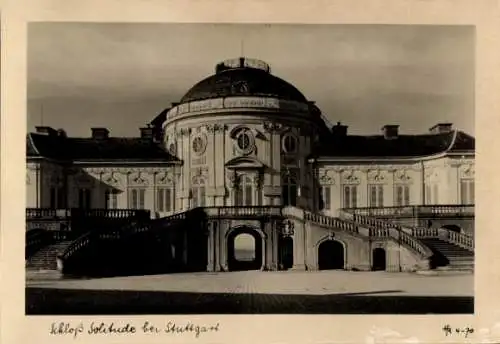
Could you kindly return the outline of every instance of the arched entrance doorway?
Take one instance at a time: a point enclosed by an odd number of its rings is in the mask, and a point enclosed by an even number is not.
[[[254,229],[247,227],[242,227],[235,230],[228,235],[227,242],[228,266],[228,270],[231,271],[257,270],[261,269],[263,263],[262,258],[263,248],[261,235]]]
[[[386,253],[385,249],[381,248],[376,248],[373,250],[372,257],[372,269],[375,271],[385,271],[386,269]]]
[[[319,270],[340,269],[344,269],[345,265],[344,253],[344,247],[342,243],[338,241],[334,240],[326,240],[319,245],[318,250],[318,266]]]
[[[293,267],[293,241],[292,237],[286,236],[282,236],[279,240],[280,265],[279,266],[281,270],[285,270],[289,269]]]

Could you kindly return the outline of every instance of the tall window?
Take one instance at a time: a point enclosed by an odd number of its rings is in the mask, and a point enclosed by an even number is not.
[[[78,205],[79,203],[79,208],[86,209],[90,209],[91,207],[91,193],[90,189],[85,188],[81,188],[80,190],[79,188],[79,196],[78,201],[79,199]]]
[[[432,186],[430,184],[426,184],[425,187],[425,204],[429,205],[432,204]]]
[[[253,204],[254,192],[254,187],[253,182],[250,176],[243,175],[241,176],[237,185],[235,189],[235,206],[251,206],[255,204]]]
[[[115,190],[106,190],[105,193],[105,208],[108,209],[116,209],[118,208],[118,204],[117,200],[118,192]]]
[[[396,185],[395,190],[395,205],[398,206],[406,206],[410,204],[410,189],[408,185]]]
[[[174,193],[172,188],[159,188],[157,191],[157,210],[160,212],[172,212],[174,209]]]
[[[439,186],[438,184],[434,184],[433,187],[433,204],[439,204]]]
[[[357,206],[357,186],[355,185],[345,185],[343,188],[343,207],[346,208],[356,208]]]
[[[197,177],[193,178],[193,184],[191,190],[192,203],[192,207],[204,207],[206,203],[205,196],[205,182],[203,178],[201,177]]]
[[[369,207],[383,207],[384,205],[384,190],[383,185],[369,185]]]
[[[460,182],[460,200],[461,204],[474,204],[475,200],[474,180],[472,179],[462,179]]]
[[[50,208],[54,209],[58,208],[59,209],[65,208],[66,206],[66,195],[65,188],[63,187],[51,187],[50,190]]]
[[[134,188],[129,190],[129,207],[133,209],[144,209],[145,207],[145,195],[146,191],[145,188]]]
[[[318,197],[319,195],[318,204],[320,210],[330,210],[331,208],[331,190],[330,186],[322,186],[319,188]]]
[[[297,202],[297,184],[296,179],[290,176],[287,176],[283,178],[282,192],[282,204],[286,206],[287,205],[296,206]]]

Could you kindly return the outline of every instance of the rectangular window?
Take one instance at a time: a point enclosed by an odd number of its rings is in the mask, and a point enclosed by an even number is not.
[[[79,189],[79,208],[86,209],[90,209],[91,207],[91,192],[89,189],[83,188],[81,189]]]
[[[432,204],[432,200],[431,185],[427,184],[426,183],[425,190],[425,204]]]
[[[163,188],[159,188],[157,191],[157,209],[160,213],[161,212],[165,211],[165,207],[164,202],[165,198],[164,194],[164,190]]]
[[[200,186],[199,189],[200,192],[199,197],[199,206],[204,207],[205,205],[205,188],[204,186]]]
[[[347,185],[345,186],[344,187],[344,198],[343,200],[344,208],[356,208],[357,206],[357,186],[353,185]]]
[[[173,194],[172,189],[168,188],[166,189],[165,190],[165,211],[169,212],[173,211]]]
[[[57,206],[59,209],[63,209],[67,207],[66,196],[66,189],[63,187],[59,187],[57,190]]]
[[[117,191],[113,190],[106,190],[105,193],[105,208],[108,209],[117,209],[117,199],[118,195]]]
[[[438,184],[434,184],[433,189],[433,204],[439,204],[439,196],[438,191],[439,193],[439,188]]]
[[[147,191],[143,188],[137,188],[135,189],[131,189],[130,192],[130,196],[129,207],[133,209],[144,209],[145,207],[145,191]]]
[[[251,185],[247,185],[246,187],[245,185],[245,206],[252,206],[253,200],[252,194],[253,192],[253,188]]]
[[[195,207],[204,207],[205,205],[205,187],[203,186],[192,187],[192,206]],[[239,194],[238,192],[237,195]]]
[[[395,201],[395,205],[398,206],[406,206],[410,204],[410,190],[408,185],[397,185],[395,189],[396,194]]]
[[[50,207],[51,209],[55,209],[56,207],[56,188],[52,187],[50,189]]]
[[[174,210],[174,209],[173,205],[175,201],[173,198],[173,190],[170,188],[159,188],[157,191],[157,211],[162,212],[170,212]]]
[[[462,179],[460,183],[460,200],[461,204],[474,204],[475,200],[474,199],[475,195],[474,184],[474,180],[472,179]]]
[[[331,208],[331,188],[328,186],[323,186],[319,188],[319,196],[318,205],[320,210],[330,210]]]
[[[369,188],[370,197],[369,200],[369,207],[383,207],[384,204],[383,185],[370,185]]]

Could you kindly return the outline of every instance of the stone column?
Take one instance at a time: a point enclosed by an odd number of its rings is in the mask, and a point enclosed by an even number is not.
[[[214,259],[213,261],[214,253],[214,222],[212,221],[208,221],[207,224],[207,233],[208,231],[207,240],[207,271],[211,272],[215,270],[214,267]]]
[[[214,267],[214,271],[220,271],[220,240],[220,234],[221,232],[220,227],[220,223],[219,219],[213,221],[212,227],[213,235],[212,233],[213,239],[213,247]]]
[[[299,222],[289,220],[293,228],[294,233],[292,237],[293,239],[293,265],[292,270],[306,270],[305,255],[305,241],[304,243],[305,237],[305,231],[304,224]]]
[[[222,271],[227,271],[228,269],[227,254],[227,244],[225,239],[227,230],[228,230],[228,222],[226,221],[219,221],[219,241],[218,239],[219,247],[218,251],[219,253],[219,267],[220,265]]]

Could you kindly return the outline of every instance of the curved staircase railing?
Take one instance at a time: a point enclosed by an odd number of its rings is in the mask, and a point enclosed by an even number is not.
[[[411,226],[398,224],[386,219],[382,219],[375,217],[378,215],[361,215],[369,211],[373,214],[381,214],[377,211],[384,208],[361,208],[359,209],[341,209],[341,216],[352,218],[354,221],[362,224],[373,225],[378,228],[391,227],[417,238],[438,238],[461,247],[474,252],[474,237],[465,233],[460,233],[444,228],[427,228],[415,226]],[[457,209],[458,209],[462,212],[469,211],[471,206],[432,206],[432,209],[437,213],[448,213]],[[416,209],[423,208],[428,206],[417,206],[413,207],[398,207],[404,209],[402,210],[411,208]]]
[[[398,242],[426,259],[432,256],[432,251],[424,244],[419,240],[403,230],[401,226],[392,224],[379,220],[360,215],[346,214],[346,216],[338,218],[302,210],[295,207],[289,207],[284,211],[284,215],[288,214],[305,220],[324,227],[343,230],[352,234],[375,238],[389,238]],[[361,230],[360,225],[366,227],[366,231]]]
[[[90,231],[82,235],[72,242],[58,258],[62,261],[67,260],[77,252],[89,245],[95,240],[103,241],[110,240],[119,240],[140,233],[148,231],[156,227],[161,227],[168,224],[186,219],[188,215],[191,211],[187,211],[185,212],[177,213],[170,216],[158,219],[140,220],[142,219],[135,220],[123,226],[117,228],[113,228],[109,230],[96,230]]]

